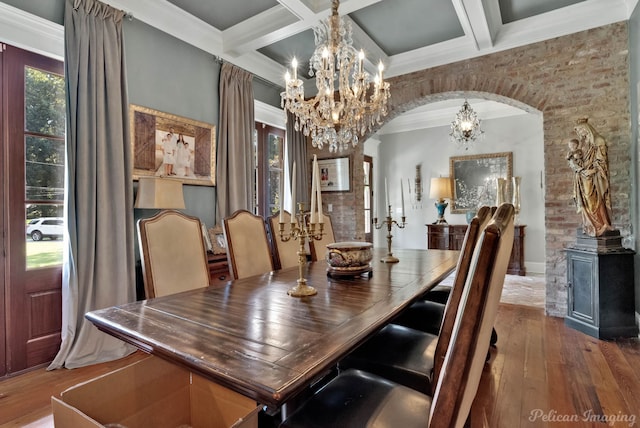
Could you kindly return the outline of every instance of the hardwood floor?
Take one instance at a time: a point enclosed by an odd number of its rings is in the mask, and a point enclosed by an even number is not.
[[[630,339],[608,342],[598,340],[565,326],[562,318],[546,317],[542,309],[503,303],[500,307],[496,327],[499,337],[497,348],[493,349],[490,364],[486,365],[477,397],[472,410],[471,427],[511,428],[522,427],[624,427],[640,425],[640,339]],[[146,356],[139,352],[122,360],[80,369],[47,372],[44,368],[0,382],[0,427],[53,427],[49,397],[73,385],[133,362]]]

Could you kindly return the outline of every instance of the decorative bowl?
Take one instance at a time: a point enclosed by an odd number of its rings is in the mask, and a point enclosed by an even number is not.
[[[329,266],[329,270],[333,272],[356,272],[368,269],[372,258],[372,244],[368,242],[361,242],[354,241],[350,242],[342,242],[332,243],[327,245],[326,260]]]

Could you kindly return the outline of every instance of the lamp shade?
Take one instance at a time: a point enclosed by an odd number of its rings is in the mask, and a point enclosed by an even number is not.
[[[134,206],[135,208],[170,209],[184,209],[185,205],[182,187],[182,182],[171,179],[165,179],[157,177],[140,177],[139,180],[137,196]]]
[[[440,177],[436,178],[431,178],[430,187],[430,192],[429,197],[432,199],[444,199],[446,198],[451,199],[453,195],[452,196],[452,192],[451,181],[449,177]]]

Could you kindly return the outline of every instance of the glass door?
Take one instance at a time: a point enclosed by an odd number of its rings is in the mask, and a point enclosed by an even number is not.
[[[10,373],[48,362],[56,355],[60,342],[61,314],[61,274],[65,225],[63,219],[65,152],[65,87],[62,62],[7,45],[2,54],[3,118],[2,149],[9,161],[4,164],[3,179],[6,184],[3,196],[4,234],[7,238],[3,244],[7,249],[3,261],[7,281],[4,285],[6,350],[5,372]]]

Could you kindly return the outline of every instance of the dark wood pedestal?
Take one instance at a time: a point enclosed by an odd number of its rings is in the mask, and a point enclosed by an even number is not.
[[[584,235],[579,237],[576,247],[567,249],[568,313],[564,324],[600,339],[613,339],[621,337],[634,337],[638,335],[638,328],[635,323],[634,292],[634,251],[615,246],[598,245],[595,237],[592,244]]]

